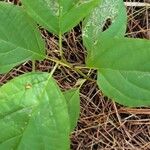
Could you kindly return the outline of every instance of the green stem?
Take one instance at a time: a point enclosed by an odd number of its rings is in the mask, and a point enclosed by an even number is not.
[[[63,59],[63,55],[62,44],[62,35],[60,31],[59,36],[59,48],[61,59]]]
[[[96,81],[90,78],[86,75],[79,69],[66,62],[65,63],[59,60],[54,59],[50,58],[46,58],[49,60],[61,65],[69,68],[78,73],[86,79],[90,81],[94,82]]]
[[[71,68],[72,68],[72,64],[71,66],[70,64],[65,62],[65,63],[60,60],[47,57],[46,59],[54,62],[66,67]]]
[[[61,25],[62,9],[60,4],[59,6],[59,48],[61,59],[63,59],[63,55],[62,44],[62,38]]]
[[[45,87],[44,87],[42,92],[40,93],[40,97],[42,97],[42,96],[45,92],[46,87],[50,84],[48,84],[49,82],[49,81],[57,68],[59,64],[57,62],[54,67],[51,71],[49,76],[46,82]]]
[[[93,67],[81,66],[75,66],[75,68],[80,69],[90,69],[97,70],[98,68]]]
[[[86,79],[93,82],[96,82],[96,80],[90,78],[86,75],[80,70],[76,68],[71,69],[75,71]]]
[[[35,66],[35,60],[33,60],[32,63],[32,72],[35,72],[36,71]]]
[[[54,67],[51,71],[50,74],[50,76],[51,78],[57,68],[59,64],[60,63],[56,63]]]

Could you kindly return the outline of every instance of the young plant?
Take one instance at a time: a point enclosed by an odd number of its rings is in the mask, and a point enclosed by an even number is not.
[[[0,150],[27,150],[31,149],[40,150],[70,150],[70,144],[69,135],[75,128],[79,115],[80,107],[79,88],[74,88],[66,92],[62,92],[53,78],[53,74],[59,65],[63,65],[82,74],[85,79],[90,79],[79,70],[71,64],[66,61],[63,54],[62,35],[67,32],[75,26],[81,21],[83,21],[83,43],[87,49],[88,55],[86,59],[86,67],[97,69],[97,83],[102,91],[109,97],[117,102],[126,106],[150,106],[150,100],[150,41],[146,40],[125,38],[127,19],[126,10],[122,0],[113,0],[114,2],[107,0],[59,0],[55,1],[49,0],[22,0],[22,6],[16,6],[4,2],[0,2],[0,73],[6,73],[19,64],[29,60],[33,61],[47,59],[56,63],[54,67],[50,73],[42,72],[35,72],[33,64],[33,72],[22,75],[12,80],[0,87]],[[37,24],[38,24],[52,33],[57,35],[59,39],[60,60],[55,59],[47,56],[45,50],[45,44],[41,37]],[[111,21],[109,28],[104,31],[104,26],[107,20]],[[82,80],[80,87],[85,80]]]

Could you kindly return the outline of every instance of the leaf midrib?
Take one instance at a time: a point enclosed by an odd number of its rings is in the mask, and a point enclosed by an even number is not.
[[[45,81],[46,82],[44,88],[42,88],[43,89],[43,91],[41,91],[41,93],[39,93],[39,98],[42,97],[47,86],[48,86],[48,83],[52,76],[51,74],[49,75],[48,79]],[[20,141],[22,140],[23,137],[23,134],[24,134],[25,130],[26,130],[29,124],[32,117],[29,118],[28,122],[24,130],[24,132],[22,132],[19,142],[18,142],[19,144],[16,146],[16,150],[19,146],[20,145]],[[42,101],[38,101],[37,105],[35,107],[33,107],[31,115],[32,116],[32,114],[36,111],[36,108],[39,106]],[[48,105],[51,106],[51,105]],[[37,96],[38,97],[38,96]],[[49,101],[48,101],[49,102]],[[50,104],[50,103],[49,104]],[[57,124],[56,125],[57,125]]]

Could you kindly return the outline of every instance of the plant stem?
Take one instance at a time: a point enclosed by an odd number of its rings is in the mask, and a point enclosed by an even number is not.
[[[32,63],[32,72],[35,72],[36,71],[35,66],[35,60],[33,60]]]
[[[59,36],[59,47],[61,59],[63,59],[63,55],[62,44],[62,35],[60,31]]]
[[[54,62],[66,67],[71,68],[72,68],[72,64],[71,66],[70,64],[65,62],[64,64],[64,62],[60,60],[47,57],[46,59]]]
[[[59,5],[59,48],[61,59],[63,59],[63,55],[62,44],[62,38],[61,25],[62,9],[61,5]]]
[[[41,97],[44,93],[45,91],[45,89],[48,85],[49,81],[51,78],[53,74],[57,68],[59,64],[60,63],[56,63],[52,70],[51,71],[49,76],[47,80],[44,88],[43,89],[43,90],[40,94]]]
[[[71,69],[75,71],[86,79],[93,82],[96,82],[96,80],[90,78],[86,75],[80,70],[76,68]]]
[[[59,64],[60,63],[56,63],[54,67],[51,71],[50,73],[50,77],[52,77],[53,74],[57,68]]]
[[[61,65],[69,68],[78,73],[86,79],[90,81],[94,82],[96,81],[90,78],[86,75],[79,69],[66,62],[65,63],[61,61],[54,59],[50,58],[46,58],[49,60]]]

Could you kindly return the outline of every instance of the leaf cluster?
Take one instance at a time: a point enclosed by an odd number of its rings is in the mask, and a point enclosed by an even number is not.
[[[59,65],[63,65],[75,70],[73,65],[67,62],[63,55],[62,35],[70,30],[82,21],[83,26],[82,31],[83,42],[88,52],[85,67],[97,69],[97,83],[104,94],[117,102],[126,106],[150,106],[150,43],[148,40],[126,38],[125,35],[127,23],[127,18],[126,9],[122,0],[112,0],[112,3],[108,0],[26,0],[22,0],[22,6],[16,6],[4,2],[0,2],[0,74],[5,73],[9,71],[14,67],[26,61],[31,60],[33,61],[47,59],[57,63],[50,73],[34,71],[20,76],[12,80],[0,87],[0,150],[27,150],[31,149],[40,150],[68,150],[70,146],[69,136],[76,126],[80,110],[80,103],[79,90],[84,81],[90,79],[76,68],[76,70],[86,78],[80,84],[80,86],[64,92],[62,92],[53,78],[53,74]],[[59,40],[59,48],[61,59],[57,60],[46,56],[45,44],[40,34],[37,24],[48,30],[50,32],[58,36]],[[105,24],[109,21],[109,27],[104,29]]]

